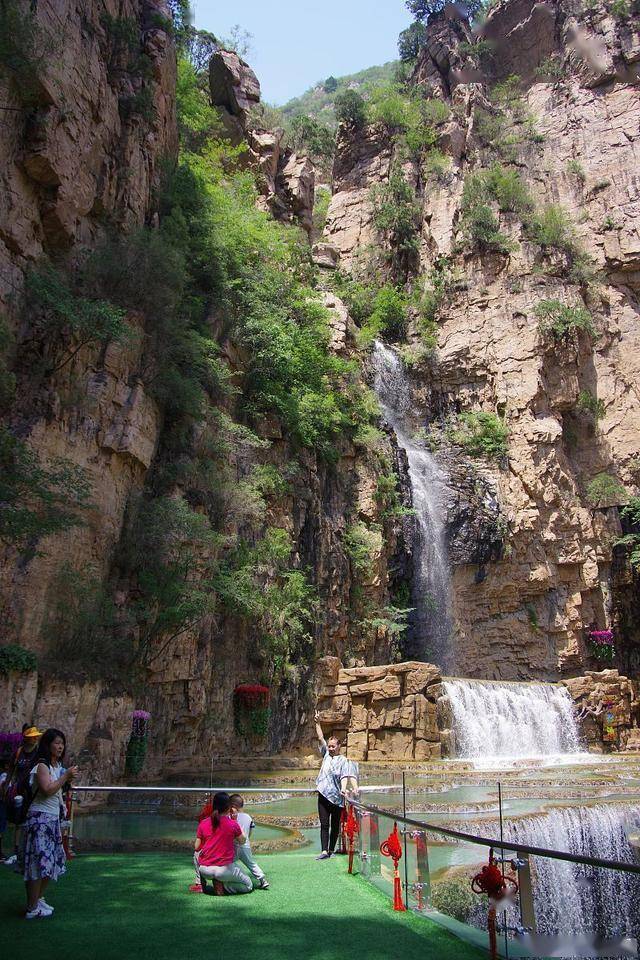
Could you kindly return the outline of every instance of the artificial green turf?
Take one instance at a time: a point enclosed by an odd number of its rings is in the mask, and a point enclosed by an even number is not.
[[[479,960],[487,955],[465,944],[424,917],[394,913],[388,900],[363,880],[347,874],[345,858],[317,863],[311,853],[272,854],[261,859],[272,889],[243,896],[219,898],[186,892],[194,873],[188,857],[174,854],[91,855],[79,857],[67,866],[67,874],[49,888],[46,899],[56,908],[52,918],[24,921],[24,887],[19,877],[0,865],[0,941],[10,960],[30,960],[43,955],[49,960],[200,960],[279,960],[290,957],[299,960],[428,960]]]

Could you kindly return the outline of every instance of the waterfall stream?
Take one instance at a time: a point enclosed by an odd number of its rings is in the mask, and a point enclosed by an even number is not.
[[[550,684],[497,682],[469,680],[445,680],[444,687],[450,702],[458,756],[489,766],[499,758],[525,758],[542,757],[548,760],[561,755],[581,753],[580,740],[571,697],[565,688]]]
[[[557,933],[577,936],[586,932],[612,936],[637,932],[640,919],[640,878],[636,875],[613,870],[593,868],[534,856],[532,860],[534,899],[537,925],[540,933],[547,934]],[[506,824],[505,833],[512,840],[526,844],[604,859],[633,863],[635,858],[627,833],[637,832],[634,825],[640,815],[640,808],[615,804],[598,804],[590,807],[586,806],[552,810],[540,816],[518,819]]]
[[[377,340],[373,351],[374,387],[386,420],[395,433],[399,447],[406,452],[415,520],[413,547],[413,570],[412,603],[414,610],[412,623],[416,658],[433,661],[443,669],[451,670],[453,666],[450,645],[451,628],[450,595],[450,575],[444,531],[446,515],[444,501],[446,490],[446,476],[429,451],[412,439],[410,386],[403,364],[398,354]]]

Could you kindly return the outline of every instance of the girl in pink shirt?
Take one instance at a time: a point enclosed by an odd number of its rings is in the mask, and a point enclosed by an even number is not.
[[[204,819],[198,825],[194,850],[199,854],[199,873],[203,892],[208,893],[206,880],[212,879],[215,895],[249,893],[253,888],[251,880],[234,862],[235,854],[234,841],[246,843],[247,839],[238,823],[230,817],[231,803],[229,795],[223,791],[214,795],[212,803],[213,810],[211,816]]]

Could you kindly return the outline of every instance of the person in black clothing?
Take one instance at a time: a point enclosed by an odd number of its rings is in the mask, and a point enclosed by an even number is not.
[[[24,724],[22,728],[22,743],[14,756],[8,777],[5,786],[5,793],[7,809],[7,819],[15,825],[14,839],[14,854],[4,862],[8,865],[15,865],[16,872],[22,872],[21,858],[22,836],[22,828],[31,796],[31,788],[29,782],[30,773],[37,756],[40,738],[43,732],[31,724]]]

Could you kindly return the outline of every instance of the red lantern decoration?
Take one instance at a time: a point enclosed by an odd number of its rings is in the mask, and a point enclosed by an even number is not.
[[[353,863],[355,838],[359,831],[359,825],[353,809],[353,805],[348,805],[348,810],[344,832],[348,841],[348,852],[349,856],[348,869],[348,873],[352,874],[352,869]]]
[[[402,899],[401,884],[398,868],[398,863],[402,855],[402,848],[398,832],[397,823],[394,822],[394,827],[388,838],[380,846],[380,851],[382,855],[392,858],[394,865],[394,888],[393,909],[396,911],[406,911],[406,907]]]
[[[507,877],[499,866],[491,848],[489,855],[489,861],[471,881],[471,889],[477,894],[487,894],[490,900],[488,916],[488,924],[490,955],[493,960],[497,957],[496,914],[495,903],[509,895],[513,895],[518,892],[518,882],[512,877]]]

